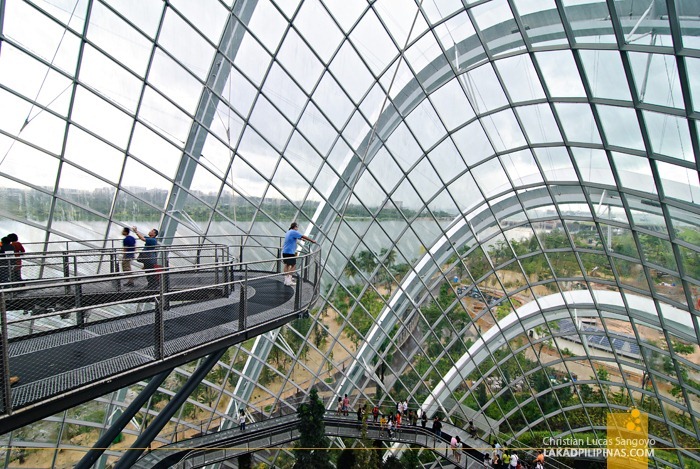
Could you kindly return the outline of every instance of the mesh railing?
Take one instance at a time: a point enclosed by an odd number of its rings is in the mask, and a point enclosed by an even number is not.
[[[159,450],[144,456],[133,467],[166,467],[189,468],[202,467],[232,459],[244,454],[261,450],[279,448],[299,439],[298,415],[293,414],[257,422],[246,426],[245,432],[241,432],[238,428],[230,429],[159,448]],[[368,420],[367,435],[371,440],[379,440],[407,445],[417,445],[430,450],[451,463],[461,467],[472,468],[483,467],[483,461],[480,450],[465,449],[459,451],[461,455],[459,465],[449,442],[451,435],[458,430],[446,424],[444,431],[440,438],[429,429],[425,429],[420,426],[401,426],[390,434],[382,426]],[[361,423],[352,417],[342,417],[328,411],[324,417],[325,435],[330,437],[358,439],[361,435]]]
[[[318,295],[321,274],[320,250],[299,254],[295,271],[296,285],[285,285],[280,257],[274,257],[282,243],[276,238],[271,245],[224,246],[215,244],[162,247],[149,252],[156,261],[128,272],[122,270],[122,248],[62,252],[28,253],[22,257],[23,282],[5,283],[0,291],[1,334],[0,347],[0,418],[32,404],[82,387],[106,382],[116,375],[128,377],[131,370],[142,370],[175,357],[182,363],[197,358],[199,349],[209,352],[213,345],[230,346],[232,336],[241,340],[306,311]],[[12,386],[12,376],[19,376],[19,382]],[[259,259],[240,262],[240,256],[247,259]],[[144,264],[133,261],[135,268]]]

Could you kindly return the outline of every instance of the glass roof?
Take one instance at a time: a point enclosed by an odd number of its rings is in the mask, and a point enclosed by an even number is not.
[[[649,413],[649,431],[658,443],[653,467],[700,467],[698,447],[700,406],[700,203],[698,116],[700,96],[700,3],[694,0],[374,0],[168,0],[17,0],[0,3],[0,228],[17,233],[30,250],[52,249],[52,242],[71,240],[95,247],[119,236],[122,226],[151,223],[165,236],[281,235],[293,219],[323,246],[325,258],[323,300],[309,318],[230,350],[158,439],[158,445],[177,438],[176,430],[207,427],[241,408],[262,416],[298,402],[315,386],[330,408],[338,395],[349,393],[355,406],[368,401],[389,408],[399,399],[444,415],[458,426],[477,416],[505,444],[533,445],[545,436],[584,434],[604,439],[604,412],[635,406]],[[92,446],[116,409],[129,404],[138,385],[0,437],[3,446],[34,446],[26,457],[34,467],[61,467],[80,458],[76,445]],[[193,366],[177,370],[135,421],[142,422],[178,389]],[[260,458],[268,464],[286,468],[290,455],[282,450]],[[134,424],[125,430],[128,443],[144,429]],[[4,468],[17,464],[15,451],[4,452]],[[91,429],[78,439],[79,422]]]

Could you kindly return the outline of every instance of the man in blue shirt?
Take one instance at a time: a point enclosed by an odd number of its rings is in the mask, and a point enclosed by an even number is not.
[[[123,243],[122,272],[129,274],[132,270],[131,265],[135,255],[135,251],[136,241],[134,237],[130,235],[130,230],[128,227],[124,227],[122,231],[122,235],[124,236]],[[133,279],[129,278],[125,285],[130,287],[134,286]]]
[[[144,237],[143,233],[139,233],[137,227],[132,227],[134,233],[140,240],[144,241],[145,245],[138,259],[143,265],[144,270],[152,270],[156,268],[157,254],[156,250],[158,230],[153,228],[148,234],[148,237]],[[149,289],[159,289],[159,280],[157,275],[152,274],[147,276],[148,286]]]
[[[288,286],[293,285],[292,275],[295,269],[296,262],[297,240],[300,239],[308,241],[315,244],[316,242],[310,238],[303,235],[298,231],[298,224],[294,221],[290,227],[285,236],[282,252],[284,267],[284,284]]]

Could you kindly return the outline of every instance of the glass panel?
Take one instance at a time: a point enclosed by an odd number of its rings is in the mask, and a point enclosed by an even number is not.
[[[140,110],[140,118],[150,125],[166,138],[170,140],[176,145],[184,145],[190,131],[192,123],[192,119],[177,108],[170,102],[150,88],[146,88]]]
[[[597,0],[563,0],[565,16],[573,31],[577,43],[591,43],[595,44],[604,43],[615,43],[616,41],[610,18],[612,18],[605,2]]]
[[[178,15],[171,9],[167,9],[158,37],[158,43],[162,47],[181,64],[201,79],[206,80],[211,67],[212,60],[214,55],[214,49]]]
[[[536,148],[534,151],[539,162],[545,177],[549,181],[579,181],[575,172],[567,151],[564,147],[552,147],[550,148]]]
[[[488,116],[481,121],[493,144],[497,151],[505,151],[526,145],[526,141],[524,136],[516,119],[512,109],[508,109]]]
[[[698,172],[692,169],[677,167],[679,166],[661,162],[656,163],[664,192],[664,196],[683,200],[696,205],[700,199],[700,184]]]
[[[503,81],[508,94],[512,102],[527,101],[545,98],[545,94],[538,76],[529,55],[525,54],[514,56],[494,62]]]
[[[692,107],[695,112],[700,111],[700,80],[691,79],[688,84],[693,103]],[[688,76],[691,77],[695,77],[700,76],[700,58],[695,58],[687,57],[684,58]]]
[[[0,83],[19,94],[40,104],[65,117],[69,108],[72,85],[69,79],[50,69],[43,64],[13,47],[5,41],[0,59]],[[33,109],[30,113],[23,115],[31,119],[40,113],[40,109]],[[17,73],[18,69],[22,73]]]
[[[290,136],[293,129],[292,125],[273,107],[267,99],[260,97],[257,101],[250,118],[250,125],[254,127],[257,131],[277,149],[281,151],[285,146]]]
[[[305,44],[294,30],[290,30],[277,55],[277,58],[284,67],[301,85],[308,94],[312,91],[323,71],[323,66],[306,44]]]
[[[73,121],[83,126],[101,137],[122,148],[126,148],[129,136],[132,129],[133,121],[129,116],[125,114],[115,107],[81,87],[77,87],[75,96],[72,117]]]
[[[318,0],[312,0],[308,1],[304,1],[294,21],[294,24],[304,38],[308,41],[310,45],[325,63],[329,62],[333,54],[343,38],[342,33],[331,18]],[[356,2],[344,2],[349,5]],[[339,19],[342,25],[344,18]]]
[[[543,182],[542,175],[536,163],[530,150],[525,150],[499,156],[510,178],[516,186],[535,184]]]
[[[550,96],[555,98],[560,97],[586,97],[577,66],[570,51],[565,51],[538,52],[534,55],[539,66]]]
[[[642,102],[684,109],[684,104],[678,74],[675,57],[667,55],[657,54],[633,53],[629,54],[635,84],[639,98]]]
[[[444,70],[448,69],[449,65],[446,60],[439,45],[432,34],[426,34],[408,48],[404,55],[406,61],[412,69],[414,74],[418,74],[425,69],[432,71]],[[433,75],[430,72],[428,76]]]
[[[134,130],[134,134],[131,142],[130,153],[166,176],[170,178],[174,177],[182,155],[182,151],[160,136],[141,124],[137,124]]]
[[[135,113],[139,95],[143,84],[124,69],[87,44],[83,53],[80,75],[81,82],[128,111]]]
[[[614,106],[597,105],[597,107],[601,122],[608,144],[616,146],[625,147],[640,150],[644,150],[644,145],[636,114],[633,109]]]
[[[424,201],[431,199],[439,190],[443,186],[439,178],[427,159],[422,159],[415,168],[408,176],[417,192],[419,193]]]
[[[481,204],[484,200],[483,196],[474,180],[473,176],[470,173],[466,173],[449,185],[449,190],[463,213],[469,212],[473,208]]]
[[[373,173],[375,177],[386,192],[391,192],[403,175],[401,168],[397,164],[389,155],[384,147],[382,147],[371,161],[368,169]]]
[[[645,158],[619,153],[613,153],[613,158],[615,165],[615,169],[620,180],[620,184],[624,187],[631,189],[637,189],[641,187],[652,193],[656,194],[656,189],[649,164],[649,160]]]
[[[246,159],[248,163],[252,166],[268,180],[272,177],[275,168],[280,158],[280,154],[254,131],[250,128],[247,128],[237,152]]]
[[[405,124],[401,123],[392,134],[386,143],[387,147],[398,163],[404,170],[408,170],[422,154],[421,148],[409,131]]]
[[[99,2],[92,5],[88,38],[98,47],[140,76],[145,76],[153,45],[149,40]],[[155,30],[160,19],[161,8],[157,4],[148,2],[137,6],[135,0],[122,4],[124,11],[139,12],[139,14],[133,16],[157,22],[149,29],[155,34]],[[134,3],[133,8],[128,9],[126,3]],[[146,26],[143,24],[135,23],[140,26]]]
[[[560,133],[556,122],[548,104],[540,104],[542,105],[523,106],[515,108],[523,127],[531,144],[551,142],[562,142],[562,137]]]
[[[367,68],[362,62],[360,58],[351,46],[346,41],[338,52],[330,66],[331,71],[340,84],[346,91],[354,102],[359,102],[361,98],[370,87],[373,80],[372,76]]]
[[[631,97],[626,76],[621,60],[619,52],[615,51],[595,50],[584,50],[580,50],[580,55],[584,68],[590,89],[593,97],[615,99],[631,101]]]
[[[441,137],[445,135],[446,131],[444,127],[441,123],[434,109],[428,100],[423,100],[411,113],[406,119],[406,123],[412,131],[422,148],[426,151],[433,146]]]
[[[21,181],[28,180],[33,185],[51,190],[55,184],[59,167],[59,159],[31,146],[22,143],[4,136],[0,134],[0,150],[3,156],[2,159],[1,170],[3,174],[14,177]],[[6,179],[0,178],[1,183],[0,187],[6,187],[8,183]],[[15,205],[19,202],[13,200],[13,198],[8,198],[7,202]],[[28,174],[28,168],[32,169]],[[11,186],[16,185],[12,182]],[[20,201],[20,210],[22,205]]]
[[[176,7],[180,14],[195,26],[201,34],[205,34],[210,41],[216,43],[218,42],[222,33],[228,14],[222,4],[215,0],[206,0],[198,2],[195,4],[186,0],[174,0],[169,3]]]
[[[72,76],[75,72],[81,40],[74,34],[50,19],[25,2],[12,2],[5,5],[3,23],[3,35],[16,42],[42,59]]]
[[[264,76],[269,66],[271,58],[267,51],[247,32],[243,38],[240,46],[234,60],[236,67],[255,84],[258,85],[262,82]]]
[[[474,165],[482,161],[486,158],[494,155],[494,150],[482,126],[480,121],[475,121],[453,134],[453,138],[464,159],[469,166]]]
[[[160,92],[164,94],[191,115],[195,115],[196,107],[199,101],[202,90],[202,84],[198,81],[187,71],[180,66],[160,50],[156,50],[149,72],[148,80],[151,85]]]
[[[330,73],[326,72],[313,95],[313,99],[324,112],[336,128],[341,128],[350,116],[353,111],[353,104],[347,97],[341,88]]]
[[[508,180],[506,174],[498,159],[494,159],[486,162],[472,169],[472,173],[476,181],[487,199],[503,191],[513,189]]]
[[[475,24],[481,31],[481,36],[485,42],[488,49],[490,49],[492,54],[496,54],[503,53],[524,48],[524,43],[521,36],[514,19],[509,4],[504,0],[496,0],[475,7],[471,9]]]
[[[463,85],[468,97],[474,108],[479,114],[491,110],[507,105],[508,101],[491,64],[485,64],[460,76]]]
[[[350,35],[350,39],[359,53],[365,60],[365,61],[376,77],[385,69],[398,53],[398,52],[390,37],[372,10],[369,10],[355,27]]]
[[[124,160],[124,153],[118,150],[74,126],[70,126],[65,151],[65,158],[115,183],[119,181],[122,167]],[[99,159],[94,156],[99,154]],[[34,166],[40,168],[43,166]]]
[[[470,120],[474,117],[474,113],[457,79],[452,79],[447,83],[430,95],[429,98],[447,129],[452,130],[464,123]]]
[[[304,108],[307,98],[303,91],[291,80],[290,76],[286,73],[275,63],[272,67],[265,81],[262,91],[265,95],[277,108],[288,119],[292,122],[296,122]]]
[[[269,1],[259,1],[256,5],[251,19],[248,24],[248,28],[251,33],[256,36],[261,43],[270,51],[275,51],[278,47],[288,25],[285,19]]]
[[[578,142],[600,144],[601,142],[600,135],[589,104],[567,103],[556,103],[555,108],[567,138],[568,142]]]
[[[644,117],[651,144],[654,152],[661,154],[688,161],[694,161],[694,158],[687,120],[679,117],[659,113],[644,111]]]
[[[15,112],[0,112],[0,129],[11,135],[16,136],[55,154],[60,154],[62,141],[65,130],[66,122],[47,112],[38,112],[27,122],[32,111],[32,105],[28,102],[20,99],[4,90],[0,90],[0,109],[11,109]]]
[[[466,170],[466,166],[459,153],[451,140],[446,139],[433,150],[429,153],[429,158],[431,162],[440,176],[443,182],[448,182],[462,172]]]
[[[605,152],[601,150],[585,149],[573,147],[572,152],[582,178],[585,182],[611,185],[615,185],[614,177],[609,165],[607,156]]]

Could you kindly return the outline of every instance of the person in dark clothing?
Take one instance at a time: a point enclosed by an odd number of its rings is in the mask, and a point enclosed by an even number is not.
[[[421,417],[421,424],[422,428],[426,428],[427,422],[427,413],[424,411],[423,410]]]
[[[143,265],[144,271],[154,271],[157,263],[157,251],[156,253],[158,230],[154,228],[148,233],[148,237],[146,237],[141,233],[139,233],[137,227],[133,226],[132,229],[135,235],[142,241],[144,241],[145,245],[138,259]],[[152,290],[159,289],[160,283],[157,275],[151,274],[147,278],[148,284],[147,288]]]
[[[442,423],[439,416],[435,416],[434,421],[433,419],[432,429],[437,438],[441,438],[442,434],[441,430],[442,428]]]
[[[22,261],[20,257],[25,251],[24,247],[19,241],[18,237],[15,233],[7,234],[7,239],[10,243],[12,247],[15,254],[15,259],[13,265],[13,267],[10,272],[10,282],[22,282],[22,277],[21,273],[22,267]]]
[[[130,267],[135,256],[135,251],[136,241],[134,237],[130,235],[130,228],[124,227],[122,231],[123,239],[123,251],[121,264],[122,266],[122,272],[126,273],[127,275],[131,273],[132,268]],[[134,287],[134,281],[130,277],[125,284],[125,286]]]

